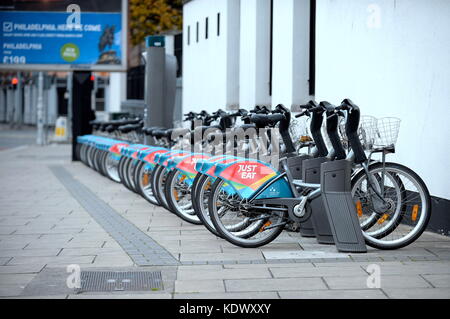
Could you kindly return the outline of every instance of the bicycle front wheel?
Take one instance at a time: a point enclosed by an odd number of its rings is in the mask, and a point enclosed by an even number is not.
[[[233,193],[226,187],[225,183],[222,179],[217,178],[212,187],[211,194],[209,197],[209,216],[216,230],[221,234],[223,238],[235,245],[245,248],[253,248],[265,245],[273,241],[283,231],[287,218],[287,211],[267,211],[263,212],[249,211],[240,205],[242,198],[238,195]]]
[[[377,163],[369,166],[368,172],[361,170],[352,180],[352,193],[366,242],[369,246],[380,249],[396,249],[404,247],[415,241],[425,230],[431,216],[431,198],[424,182],[416,173],[407,167],[396,163]]]

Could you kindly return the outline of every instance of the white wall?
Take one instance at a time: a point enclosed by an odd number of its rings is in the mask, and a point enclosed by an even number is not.
[[[224,109],[238,103],[239,91],[239,23],[240,0],[195,0],[184,5],[183,17],[183,112],[205,109],[212,112],[220,108]],[[205,18],[209,17],[209,38],[205,39]],[[220,35],[217,37],[217,16],[220,12]],[[199,21],[199,42],[196,42],[196,25]],[[190,26],[190,45],[188,45],[188,26]]]
[[[251,109],[256,105],[271,106],[270,84],[270,0],[241,0],[241,7],[240,36],[240,59],[239,72],[240,76],[239,97],[239,104],[241,108]]]
[[[317,4],[317,69],[316,96],[317,100],[328,100],[333,103],[339,103],[344,97],[349,97],[361,107],[363,114],[378,116],[394,116],[402,119],[396,155],[390,155],[391,160],[405,164],[417,172],[425,181],[432,195],[450,199],[449,141],[450,133],[449,117],[450,85],[450,1],[446,0],[377,0],[339,0],[319,0]]]
[[[273,17],[273,58],[272,77],[273,87],[272,102],[274,106],[281,103],[288,107],[305,103],[309,98],[309,46],[310,4],[310,0],[274,0]]]
[[[105,95],[105,107],[106,107],[105,111],[110,112],[120,112],[121,108],[121,102],[126,100],[126,72],[111,72],[109,79],[109,84],[106,88]]]

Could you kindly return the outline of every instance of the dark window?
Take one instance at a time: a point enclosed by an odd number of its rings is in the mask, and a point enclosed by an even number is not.
[[[310,45],[309,56],[310,54],[309,61],[309,95],[315,95],[315,66],[316,62],[315,58],[316,52],[316,0],[310,0]]]
[[[175,42],[174,53],[177,59],[178,65],[177,73],[177,77],[181,77],[182,75],[182,58],[183,34],[181,33],[177,35],[175,35]]]
[[[209,18],[207,17],[205,21],[205,39],[208,39],[208,30],[209,22]]]
[[[127,72],[127,99],[131,99],[142,100],[144,99],[145,75],[145,65],[141,65],[133,68],[130,68]]]
[[[269,69],[270,67],[269,74],[269,96],[272,96],[272,91],[273,87],[272,78],[273,70],[272,72],[273,62],[273,0],[271,0],[270,3],[270,40],[269,47],[270,45],[270,50]]]
[[[220,36],[220,13],[218,13],[217,16],[217,36]]]
[[[196,25],[196,42],[199,42],[199,22],[197,22]]]
[[[188,32],[187,37],[187,44],[190,45],[190,26],[188,26],[187,34]]]

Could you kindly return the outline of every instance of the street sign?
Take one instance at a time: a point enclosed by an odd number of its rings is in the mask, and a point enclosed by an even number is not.
[[[59,70],[122,71],[126,70],[127,28],[127,0],[110,0],[106,1],[96,0],[82,0],[72,4],[73,0],[54,1],[13,2],[11,7],[0,6],[0,69],[17,70]]]

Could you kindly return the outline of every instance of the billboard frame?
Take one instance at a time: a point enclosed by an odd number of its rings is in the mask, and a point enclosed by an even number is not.
[[[128,34],[128,0],[121,0],[122,26],[121,39],[122,43],[121,50],[121,65],[93,64],[8,64],[0,63],[0,71],[59,71],[63,72],[80,71],[105,72],[127,72]]]

